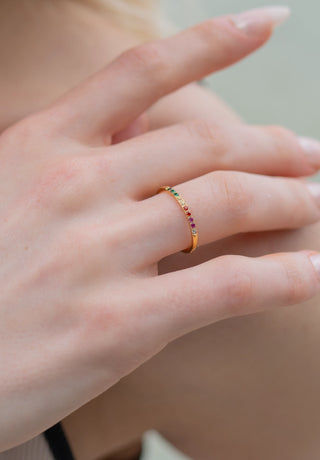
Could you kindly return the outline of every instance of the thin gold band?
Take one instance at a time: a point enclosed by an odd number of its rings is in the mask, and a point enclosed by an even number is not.
[[[190,253],[194,252],[197,247],[198,243],[198,232],[194,220],[191,210],[182,197],[176,190],[171,187],[167,186],[163,186],[158,190],[157,194],[163,191],[169,192],[175,199],[180,206],[184,213],[190,228],[192,239],[192,243],[190,247],[182,251],[182,252],[186,253]]]

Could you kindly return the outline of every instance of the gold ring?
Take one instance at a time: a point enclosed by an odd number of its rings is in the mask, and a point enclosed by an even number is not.
[[[198,243],[198,233],[194,219],[191,210],[182,197],[176,190],[171,187],[167,186],[163,186],[158,190],[157,194],[162,191],[166,191],[170,193],[175,199],[180,206],[183,211],[189,225],[190,230],[192,238],[192,242],[190,247],[182,251],[182,252],[186,253],[190,253],[194,252],[197,247]]]

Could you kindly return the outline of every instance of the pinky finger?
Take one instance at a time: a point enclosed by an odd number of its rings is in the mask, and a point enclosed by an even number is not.
[[[320,292],[320,254],[309,251],[275,254],[257,258],[251,258],[240,256],[223,256],[193,267],[159,276],[147,281],[148,288],[144,290],[144,295],[148,295],[153,298],[150,314],[156,313],[160,324],[166,329],[162,331],[169,341],[191,331],[228,317],[249,314],[271,308],[296,304],[300,303],[313,297]]]

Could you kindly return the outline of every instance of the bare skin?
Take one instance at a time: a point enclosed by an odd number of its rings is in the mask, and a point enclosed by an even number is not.
[[[251,459],[313,460],[319,456],[318,428],[320,420],[318,415],[320,370],[318,360],[319,338],[318,315],[318,299],[307,305],[221,322],[181,338],[111,389],[70,416],[63,422],[78,460],[94,459],[101,455],[105,455],[140,437],[144,430],[152,427],[158,429],[180,449],[196,459],[207,460],[214,458],[233,460]],[[6,72],[0,83],[1,98],[4,108],[1,115],[2,129],[20,117],[45,105],[78,82],[104,65],[124,49],[137,43],[135,38],[111,25],[106,18],[93,12],[88,14],[78,7],[63,8],[63,13],[44,9],[42,22],[37,12],[36,27],[30,28],[24,15],[16,26],[21,32],[26,60],[17,59],[20,34],[13,39],[9,28],[0,27],[2,44],[11,39],[10,55],[2,49],[1,56]],[[319,223],[297,231],[236,237],[201,248],[189,258],[181,254],[163,260],[159,267],[162,273],[198,263],[224,253],[257,255],[280,251],[298,250],[307,247],[320,250]],[[186,108],[180,113],[173,110],[183,98],[192,119],[200,115],[212,121],[239,120],[236,116],[212,96],[210,103],[199,88],[190,87],[168,97],[150,112],[152,128],[185,119],[187,112]],[[8,0],[1,5],[5,14],[0,14],[0,20],[7,24],[12,2]],[[31,77],[19,82],[19,94],[12,84],[15,75],[21,75],[22,71]],[[58,53],[51,53],[50,49],[55,50],[56,25],[59,24],[59,38],[62,44]],[[48,56],[46,62],[41,61],[41,71],[37,72],[40,57]],[[70,62],[70,54],[73,58],[72,65],[65,67]],[[21,96],[26,94],[31,96],[27,99]],[[87,36],[93,39],[88,44]]]

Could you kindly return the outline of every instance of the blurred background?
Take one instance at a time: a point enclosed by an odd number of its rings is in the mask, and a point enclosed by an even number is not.
[[[320,118],[320,29],[319,25],[320,7],[320,2],[316,0],[287,0],[285,4],[291,7],[292,15],[288,22],[276,29],[273,37],[267,45],[242,62],[207,79],[212,89],[225,100],[247,121],[254,124],[280,124],[294,130],[298,134],[320,138],[319,122]],[[170,18],[181,27],[186,27],[213,16],[238,12],[248,9],[266,5],[266,0],[164,0]]]

